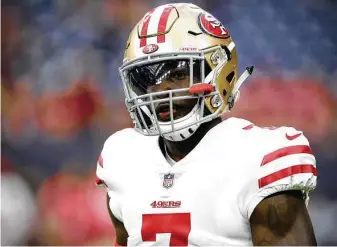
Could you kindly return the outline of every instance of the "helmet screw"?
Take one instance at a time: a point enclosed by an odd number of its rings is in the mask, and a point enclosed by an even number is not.
[[[210,101],[212,107],[217,108],[221,105],[221,101],[219,96],[218,95],[214,95],[214,97],[213,95]]]

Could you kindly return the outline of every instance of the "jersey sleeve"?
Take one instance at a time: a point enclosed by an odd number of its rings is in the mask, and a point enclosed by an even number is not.
[[[121,187],[123,187],[122,181],[119,177],[119,173],[123,160],[121,156],[123,156],[123,148],[125,139],[127,139],[127,132],[130,130],[123,130],[112,135],[107,139],[99,156],[97,161],[96,174],[96,185],[106,189],[109,197],[110,197],[109,206],[111,211],[117,219],[123,222],[122,217],[121,207],[122,199]]]
[[[256,206],[265,198],[275,193],[290,190],[301,190],[308,204],[308,196],[309,192],[315,189],[317,180],[316,161],[314,155],[307,139],[301,132],[293,128],[285,127],[281,128],[272,130],[263,130],[260,134],[263,143],[259,151],[260,155],[258,159],[258,163],[253,166],[249,171],[249,175],[247,180],[240,195],[239,206],[241,212],[243,216],[249,219]]]

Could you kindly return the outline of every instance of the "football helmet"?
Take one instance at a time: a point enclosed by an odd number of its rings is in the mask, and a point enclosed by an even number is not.
[[[122,65],[119,69],[126,97],[125,102],[137,131],[145,135],[160,135],[171,141],[181,141],[191,136],[202,123],[209,121],[220,116],[231,109],[239,96],[239,87],[253,71],[253,66],[247,68],[242,75],[238,78],[238,61],[234,42],[230,34],[220,21],[212,15],[194,4],[182,3],[174,3],[160,6],[149,11],[132,30],[127,42]],[[157,92],[149,92],[149,88],[169,79],[171,75],[177,76],[177,72],[187,74],[188,82],[186,86],[174,89],[170,88]],[[195,99],[195,105],[191,111],[181,118],[174,118],[174,102],[182,99]],[[162,103],[167,104],[169,115],[169,121],[162,121],[157,117],[155,104]]]

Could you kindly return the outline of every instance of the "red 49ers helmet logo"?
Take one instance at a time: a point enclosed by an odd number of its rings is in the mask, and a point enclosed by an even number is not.
[[[156,52],[159,48],[158,45],[154,44],[148,44],[150,45],[146,45],[142,50],[142,51],[144,54],[148,54]]]
[[[218,19],[217,19],[212,15],[206,12],[207,13],[202,13],[199,15],[198,22],[201,29],[206,33],[210,35],[218,38],[222,38],[224,39],[230,37],[230,35],[228,31]]]

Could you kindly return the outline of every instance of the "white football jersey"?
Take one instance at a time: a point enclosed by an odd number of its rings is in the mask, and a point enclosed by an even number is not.
[[[110,208],[115,217],[122,221],[129,235],[128,246],[199,246],[222,245],[252,245],[249,219],[254,209],[262,199],[276,192],[295,189],[309,192],[316,187],[316,169],[315,158],[303,133],[293,128],[285,127],[273,129],[260,128],[243,119],[229,118],[211,129],[200,142],[185,158],[171,166],[162,153],[158,143],[158,137],[144,136],[132,129],[125,129],[114,134],[106,141],[97,166],[97,175],[101,184],[104,180],[110,199]]]

